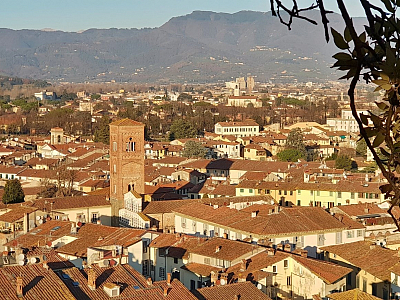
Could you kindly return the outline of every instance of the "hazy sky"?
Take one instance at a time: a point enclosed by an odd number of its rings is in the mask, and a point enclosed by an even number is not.
[[[0,21],[0,28],[25,29],[36,29],[51,28],[66,31],[77,31],[92,28],[132,28],[157,27],[163,24],[173,17],[188,14],[195,10],[205,10],[232,13],[243,10],[269,11],[269,0],[253,0],[249,1],[237,0],[78,0],[1,0]],[[362,16],[358,0],[346,0],[351,16]],[[335,0],[326,0],[327,9],[337,11]],[[303,0],[298,0],[299,5],[307,5],[311,1]]]

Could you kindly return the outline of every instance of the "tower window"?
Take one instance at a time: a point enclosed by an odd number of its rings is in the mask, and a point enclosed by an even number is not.
[[[132,139],[132,137],[130,137],[128,142],[127,143],[126,151],[128,152],[132,152],[135,151],[135,143]]]

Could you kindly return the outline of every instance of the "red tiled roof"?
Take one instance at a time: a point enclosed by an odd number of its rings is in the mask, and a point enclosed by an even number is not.
[[[144,124],[140,122],[135,121],[128,118],[124,118],[126,119],[121,119],[113,122],[108,125],[112,126],[144,126]]]

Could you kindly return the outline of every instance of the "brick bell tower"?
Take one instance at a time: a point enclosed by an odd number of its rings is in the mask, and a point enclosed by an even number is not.
[[[112,222],[114,226],[118,226],[118,219],[119,209],[124,208],[124,194],[129,191],[133,190],[142,195],[144,194],[144,159],[145,155],[144,148],[144,124],[126,118],[111,123],[110,125],[110,198],[112,205],[113,215],[115,220]]]

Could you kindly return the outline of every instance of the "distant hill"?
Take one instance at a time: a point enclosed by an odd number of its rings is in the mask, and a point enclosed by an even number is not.
[[[233,77],[244,76],[250,73],[264,82],[272,78],[279,81],[292,80],[296,78],[300,81],[319,81],[338,77],[330,67],[332,61],[331,57],[336,50],[332,43],[325,44],[322,26],[315,26],[296,19],[291,32],[269,13],[243,11],[233,14],[219,13],[204,11],[196,11],[188,15],[173,18],[159,28],[149,29],[90,29],[80,33],[43,30],[22,30],[0,29],[0,73],[5,75],[53,81],[81,82],[85,81],[150,82],[214,82],[218,80],[229,80]],[[333,13],[330,17],[330,25],[340,30],[343,26],[339,15]],[[318,12],[310,12],[310,17],[319,20]],[[360,26],[365,20],[356,17],[355,22]]]

